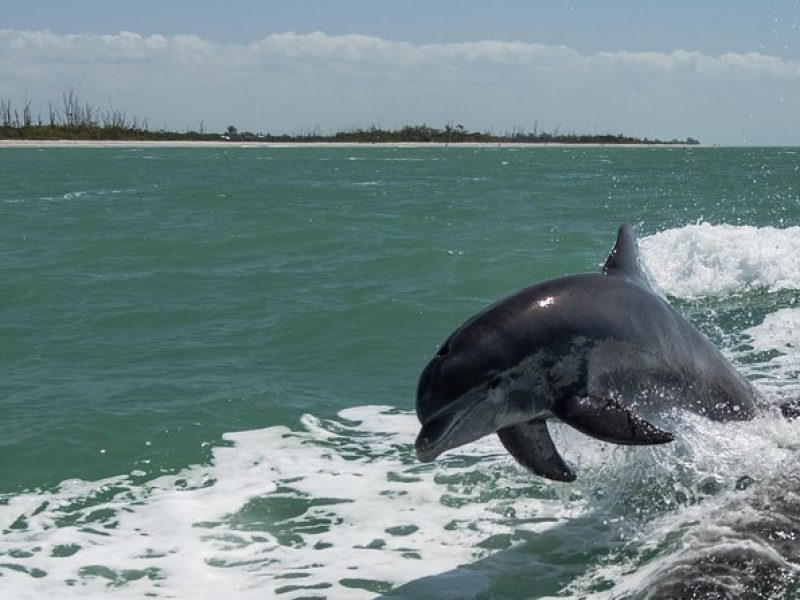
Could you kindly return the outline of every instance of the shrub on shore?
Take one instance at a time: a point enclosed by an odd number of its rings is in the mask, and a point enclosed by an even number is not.
[[[231,124],[224,133],[207,133],[202,120],[197,131],[188,129],[184,132],[150,129],[148,120],[132,116],[110,104],[104,109],[83,101],[73,89],[63,92],[60,106],[48,103],[46,112],[40,108],[34,117],[31,100],[27,96],[21,108],[14,107],[10,99],[0,98],[0,139],[15,140],[170,141],[252,141],[290,143],[316,142],[381,143],[421,142],[434,143],[518,143],[541,144],[555,143],[576,144],[699,144],[692,138],[668,141],[641,139],[621,134],[561,134],[558,127],[552,132],[539,131],[538,122],[531,133],[518,127],[512,132],[501,133],[469,131],[461,124],[447,123],[442,129],[426,125],[407,125],[397,129],[389,130],[373,125],[366,129],[357,127],[330,134],[323,134],[318,127],[309,132],[293,135],[283,134],[277,135],[240,131]]]

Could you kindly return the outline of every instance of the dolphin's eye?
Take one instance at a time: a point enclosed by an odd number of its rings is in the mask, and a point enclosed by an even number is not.
[[[503,379],[499,376],[497,376],[490,380],[489,385],[490,389],[494,389],[498,387]]]

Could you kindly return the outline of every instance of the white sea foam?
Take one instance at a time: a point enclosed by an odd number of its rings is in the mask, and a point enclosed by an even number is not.
[[[666,511],[652,519],[630,519],[626,543],[611,550],[608,557],[571,583],[567,590],[578,597],[598,599],[627,598],[649,598],[646,592],[657,584],[664,585],[678,572],[687,584],[711,580],[710,570],[700,562],[716,556],[735,555],[760,564],[765,556],[774,564],[795,570],[789,561],[796,553],[786,556],[771,545],[768,527],[777,526],[775,541],[779,539],[781,527],[789,532],[792,515],[781,514],[778,504],[761,501],[771,496],[796,503],[798,476],[796,457],[800,447],[796,424],[774,415],[743,423],[715,423],[696,415],[684,415],[677,441],[686,452],[678,452],[659,475],[658,488],[650,491],[640,488],[637,492],[637,501],[646,508],[648,494],[656,499],[673,498],[674,510]],[[740,585],[738,578],[733,578],[730,585]],[[654,597],[676,597],[656,594]],[[791,544],[794,538],[785,538]]]
[[[489,586],[494,567],[480,568],[481,561],[541,535],[583,516],[589,504],[597,520],[616,523],[608,535],[618,540],[632,514],[655,516],[720,489],[730,489],[741,475],[761,471],[765,462],[796,451],[781,422],[768,425],[775,431],[764,437],[764,424],[742,423],[727,427],[687,415],[675,444],[649,448],[627,448],[601,444],[565,427],[552,427],[556,444],[580,474],[576,485],[554,484],[532,476],[513,463],[494,436],[448,453],[429,466],[416,462],[411,445],[418,426],[414,415],[386,407],[366,406],[343,410],[336,420],[324,421],[305,414],[297,431],[282,426],[225,435],[231,446],[215,449],[212,463],[144,482],[141,472],[94,482],[66,481],[55,492],[32,492],[11,497],[0,508],[0,589],[15,598],[64,597],[144,597],[211,598],[233,594],[238,598],[280,597],[371,598],[378,592],[432,575],[441,576],[431,586],[446,584],[456,597],[468,597]],[[556,544],[569,545],[569,536],[585,540],[576,546],[576,560],[586,552],[586,537],[597,536],[595,522],[569,527]]]
[[[769,382],[778,385],[783,395],[790,394],[794,397],[800,397],[800,338],[800,308],[783,308],[767,315],[761,324],[747,329],[742,332],[755,353],[766,353],[767,359],[759,361],[758,366],[759,374],[766,377]]]
[[[752,338],[752,344],[755,350],[764,352],[776,350],[780,352],[794,363],[797,364],[800,359],[800,308],[783,308],[766,316],[763,322],[759,325],[748,329],[742,332]]]
[[[800,227],[777,228],[701,223],[663,231],[640,239],[642,259],[660,287],[669,294],[688,299],[739,293],[755,288],[764,288],[771,291],[786,289],[800,291]]]
[[[185,598],[213,598],[235,594],[237,598],[275,596],[289,598],[319,594],[327,598],[366,598],[393,585],[456,567],[489,553],[478,544],[495,534],[545,530],[568,509],[543,483],[521,474],[496,441],[487,439],[432,465],[420,465],[413,457],[410,443],[417,429],[415,416],[382,407],[357,407],[341,412],[341,420],[324,422],[307,414],[299,432],[282,426],[225,435],[232,446],[215,449],[212,465],[187,468],[180,473],[143,482],[137,473],[98,481],[65,481],[56,492],[26,493],[8,498],[0,508],[0,589],[13,598],[118,596],[142,598],[145,594]]]
[[[211,463],[147,481],[140,471],[100,481],[65,481],[53,492],[31,492],[0,499],[0,596],[13,598],[144,597],[211,598],[234,595],[238,598],[369,598],[386,589],[478,561],[580,516],[590,507],[598,519],[616,523],[612,536],[633,535],[635,542],[576,581],[573,587],[578,596],[593,592],[598,581],[615,582],[600,598],[638,589],[658,573],[658,564],[670,564],[704,543],[720,512],[739,492],[731,491],[741,477],[773,473],[798,453],[796,426],[771,416],[748,423],[720,424],[685,414],[674,444],[646,449],[603,445],[567,428],[553,427],[556,445],[580,473],[577,484],[564,486],[533,477],[514,464],[493,436],[451,452],[429,465],[417,464],[411,444],[418,427],[414,415],[385,407],[348,408],[328,422],[306,414],[295,430],[280,426],[225,435],[230,446],[215,449]],[[641,239],[643,259],[666,292],[688,298],[744,292],[750,288],[800,289],[796,257],[800,242],[800,228],[776,229],[699,224],[666,231]],[[784,308],[767,316],[762,323],[743,332],[754,352],[769,353],[760,364],[785,381],[800,373],[800,308]],[[489,586],[488,576],[471,567],[468,590],[453,588],[454,595],[471,596]],[[577,533],[595,533],[597,519]],[[454,578],[442,577],[445,585],[456,586]],[[645,554],[661,557],[648,563]]]

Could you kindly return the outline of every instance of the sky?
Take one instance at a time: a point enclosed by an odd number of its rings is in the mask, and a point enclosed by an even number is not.
[[[148,121],[151,128],[223,130],[229,125],[256,132],[301,134],[312,131],[330,132],[374,125],[390,128],[419,123],[442,127],[449,122],[479,131],[554,130],[582,133],[616,133],[665,139],[693,137],[712,145],[800,145],[800,0],[611,1],[473,0],[328,0],[199,2],[186,0],[154,1],[38,0],[8,4],[0,18],[0,97],[20,107],[29,98],[34,112],[60,102],[63,90],[71,89],[96,107],[113,106]]]

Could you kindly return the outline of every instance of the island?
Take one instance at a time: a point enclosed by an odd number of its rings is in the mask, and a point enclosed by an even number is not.
[[[632,137],[628,135],[607,133],[601,134],[561,133],[560,126],[551,131],[540,130],[537,122],[531,131],[519,128],[503,133],[471,131],[461,124],[447,123],[441,128],[425,124],[404,126],[394,129],[385,129],[373,124],[367,128],[357,127],[333,133],[323,133],[319,127],[297,134],[279,134],[242,131],[232,124],[223,132],[206,132],[202,121],[196,130],[175,131],[151,128],[148,120],[130,116],[112,105],[103,109],[84,101],[72,90],[64,91],[60,105],[48,103],[46,112],[42,107],[34,114],[31,100],[26,99],[21,107],[14,107],[10,99],[0,98],[0,140],[13,141],[171,142],[252,142],[294,144],[310,143],[381,144],[415,143],[438,144],[543,144],[638,145],[696,145],[701,142],[693,138],[664,140]]]

